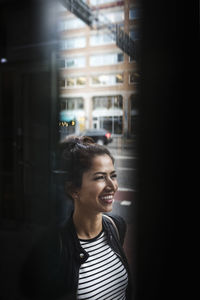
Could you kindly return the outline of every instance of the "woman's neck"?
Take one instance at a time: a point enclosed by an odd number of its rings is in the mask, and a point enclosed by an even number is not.
[[[91,239],[97,236],[102,230],[102,213],[99,213],[91,214],[91,212],[85,213],[87,212],[79,212],[81,211],[75,209],[74,212],[73,216],[73,220],[76,230],[78,238],[85,239]]]

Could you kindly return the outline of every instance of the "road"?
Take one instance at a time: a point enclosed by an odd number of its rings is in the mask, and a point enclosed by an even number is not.
[[[117,173],[119,188],[115,195],[115,199],[112,212],[123,217],[127,224],[127,231],[125,240],[124,245],[125,252],[133,273],[134,275],[134,262],[135,258],[134,243],[134,239],[136,226],[136,210],[138,178],[137,172],[138,170],[137,166],[138,160],[138,155],[135,153],[134,148],[112,147],[108,147],[115,159],[115,166]]]
[[[135,154],[133,149],[129,148],[130,149],[118,148],[114,148],[108,146],[108,147],[115,159],[115,168],[116,168],[119,187],[118,191],[115,196],[115,201],[113,207],[113,213],[119,214],[124,218],[127,223],[132,223],[133,219],[134,206],[135,204],[137,193],[137,185],[138,179],[137,174],[138,168],[137,170],[138,155]]]

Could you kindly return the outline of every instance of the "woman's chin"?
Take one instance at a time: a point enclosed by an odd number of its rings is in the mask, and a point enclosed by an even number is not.
[[[112,203],[110,204],[105,206],[104,204],[102,212],[111,212],[113,208],[113,204]]]

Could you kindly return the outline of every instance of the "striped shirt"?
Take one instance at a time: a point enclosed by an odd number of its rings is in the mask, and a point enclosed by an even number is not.
[[[81,265],[79,272],[79,278],[77,295],[77,299],[86,300],[126,300],[125,295],[126,289],[128,282],[128,276],[125,268],[120,259],[111,248],[108,244],[106,238],[105,233],[101,232],[97,237],[89,240],[80,240],[81,245],[89,255],[89,257],[86,262]]]

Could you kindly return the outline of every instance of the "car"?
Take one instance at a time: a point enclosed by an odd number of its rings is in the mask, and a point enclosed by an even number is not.
[[[83,136],[87,136],[90,137],[98,144],[103,145],[107,145],[107,144],[112,142],[112,136],[110,132],[108,130],[104,129],[88,129],[84,131],[79,135]]]

